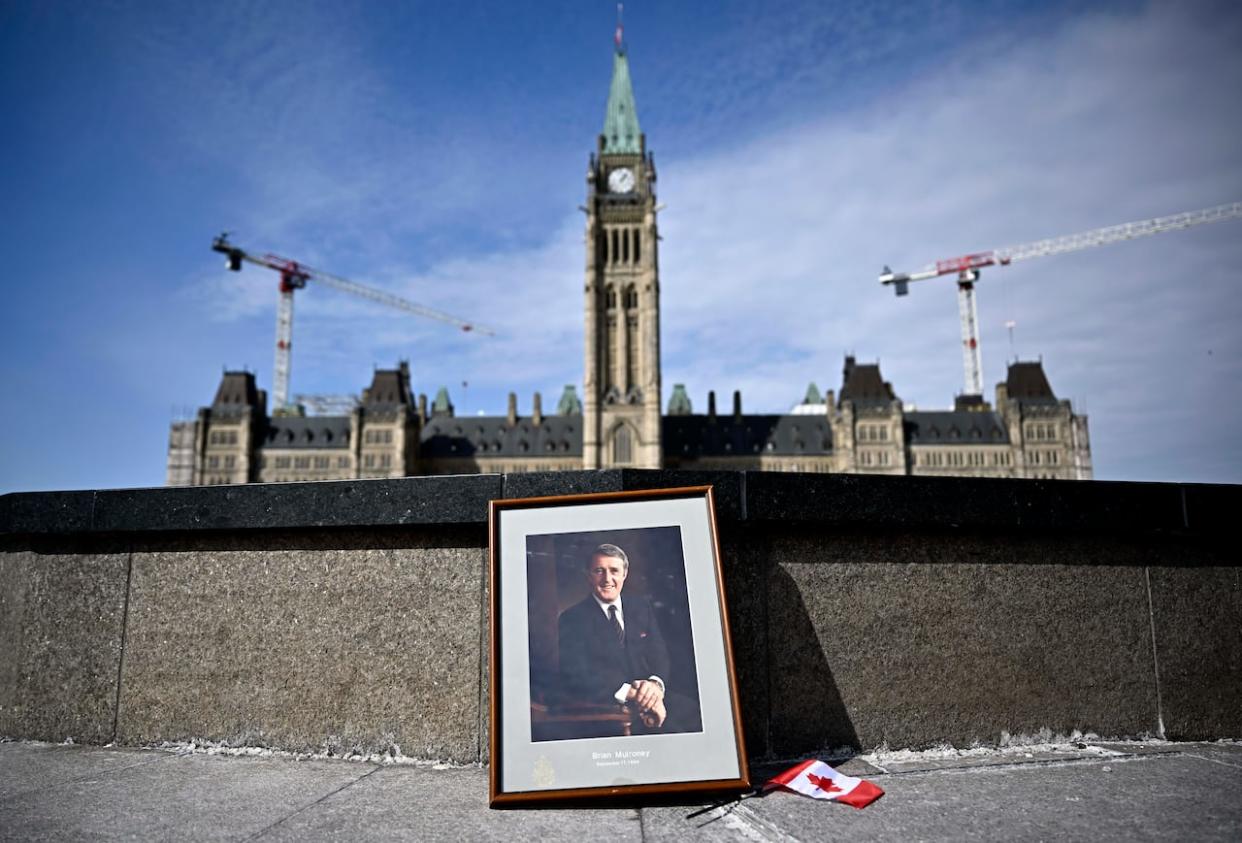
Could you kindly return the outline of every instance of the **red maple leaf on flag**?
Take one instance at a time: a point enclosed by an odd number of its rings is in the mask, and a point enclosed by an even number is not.
[[[840,792],[842,788],[835,786],[831,778],[818,776],[812,773],[808,773],[807,777],[809,781],[822,791],[826,793]]]

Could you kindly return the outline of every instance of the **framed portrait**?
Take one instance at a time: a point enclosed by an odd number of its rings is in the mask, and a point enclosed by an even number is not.
[[[543,801],[653,793],[727,792],[749,789],[711,487],[492,501],[490,508],[491,618],[490,677],[490,791],[492,807]]]

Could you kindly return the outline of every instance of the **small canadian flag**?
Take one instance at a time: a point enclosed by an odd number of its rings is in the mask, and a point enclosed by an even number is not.
[[[840,802],[862,809],[884,795],[884,791],[872,783],[840,773],[821,761],[811,759],[795,766],[770,779],[762,788],[766,792],[779,787],[814,798]]]

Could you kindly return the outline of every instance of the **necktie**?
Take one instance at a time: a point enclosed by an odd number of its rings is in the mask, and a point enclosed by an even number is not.
[[[609,605],[609,613],[610,621],[616,635],[619,643],[624,644],[624,630],[618,618],[616,605]]]

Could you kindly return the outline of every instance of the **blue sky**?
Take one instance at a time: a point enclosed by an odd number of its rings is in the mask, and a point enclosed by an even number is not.
[[[502,413],[510,389],[526,412],[536,390],[549,402],[582,377],[581,214],[586,161],[603,120],[615,10],[613,2],[295,3],[116,3],[9,2],[0,7],[0,96],[8,119],[0,143],[0,251],[5,257],[1,389],[8,427],[0,445],[0,491],[161,485],[168,424],[174,413],[210,402],[223,367],[248,367],[270,388],[276,279],[258,268],[228,274],[208,245],[225,228],[241,246],[291,257],[495,328],[496,339],[475,337],[313,287],[298,295],[292,375],[294,393],[356,393],[374,368],[410,359],[419,392],[448,385],[460,413]],[[1242,199],[1242,12],[1234,3],[628,3],[624,15],[639,114],[660,171],[664,389],[684,382],[696,407],[740,387],[747,411],[785,411],[811,382],[837,389],[844,353],[878,361],[901,398],[922,408],[948,407],[962,380],[953,284],[928,282],[900,301],[874,281],[882,264],[911,269],[942,257]],[[989,271],[978,289],[988,395],[1012,353],[1043,359],[1054,389],[1090,415],[1097,477],[1112,479],[1242,482],[1239,391],[1242,386],[1242,220]],[[1004,322],[1017,321],[1012,350]]]

